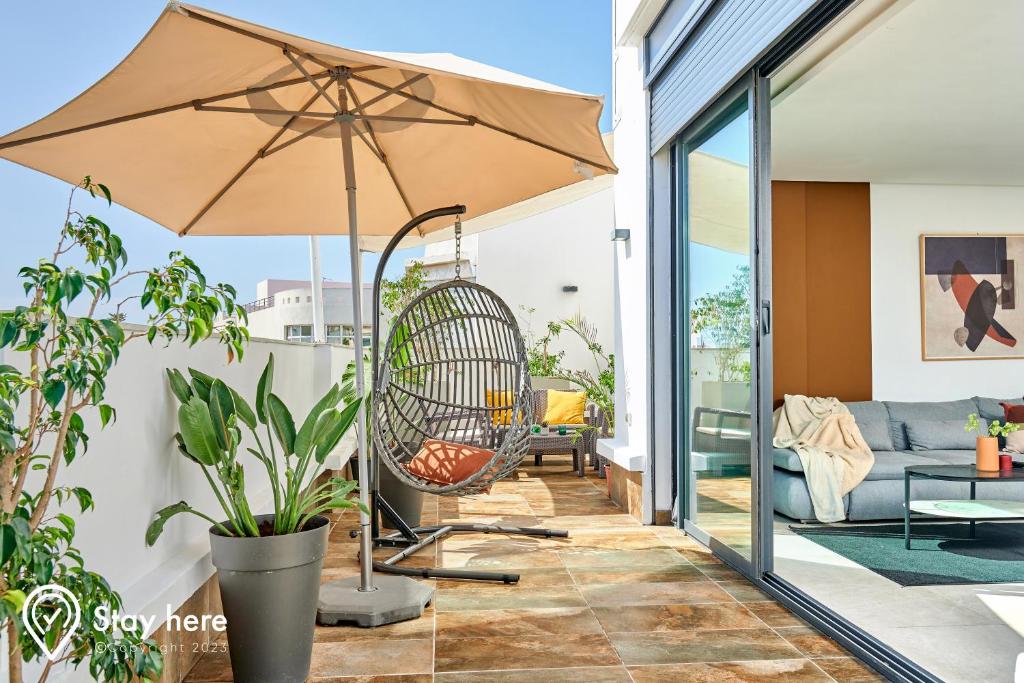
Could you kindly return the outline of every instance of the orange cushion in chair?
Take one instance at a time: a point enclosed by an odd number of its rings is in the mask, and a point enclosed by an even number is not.
[[[466,480],[487,466],[494,455],[494,451],[435,439],[428,439],[423,442],[420,451],[404,466],[408,471],[419,478],[435,483],[444,485],[457,483]]]

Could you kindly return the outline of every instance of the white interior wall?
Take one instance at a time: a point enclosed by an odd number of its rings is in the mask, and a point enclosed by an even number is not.
[[[216,500],[200,470],[178,452],[175,443],[177,401],[167,386],[164,368],[196,369],[221,378],[252,402],[259,376],[271,351],[275,357],[274,389],[300,422],[313,404],[339,377],[354,353],[347,348],[254,339],[248,344],[243,362],[227,365],[225,347],[209,340],[192,347],[182,344],[148,346],[142,339],[127,346],[108,378],[107,402],[117,410],[117,421],[102,430],[94,410],[83,411],[90,443],[88,452],[60,471],[58,485],[84,486],[93,493],[96,509],[77,515],[77,502],[69,502],[63,510],[78,520],[76,541],[89,569],[105,576],[124,599],[124,613],[157,616],[159,627],[170,605],[172,613],[214,573],[209,558],[208,524],[193,515],[181,515],[171,520],[153,548],[145,547],[144,533],[155,512],[182,499],[215,518],[222,518]],[[272,503],[265,470],[251,456],[242,455],[251,503],[257,514],[271,511]],[[339,468],[354,448],[355,440],[351,433],[327,462],[331,468]],[[0,362],[23,367],[26,355],[0,350]],[[90,680],[84,669],[59,678],[64,681]]]
[[[1024,233],[1024,187],[943,185],[871,184],[871,223],[873,391],[875,399],[933,401],[965,398],[977,395],[995,397],[1019,397],[1024,391],[1024,359],[1002,360],[922,361],[921,351],[920,265],[919,236],[923,233]]]

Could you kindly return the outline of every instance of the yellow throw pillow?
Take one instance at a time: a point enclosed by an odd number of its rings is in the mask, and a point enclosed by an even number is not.
[[[508,410],[491,411],[492,424],[496,426],[511,424],[512,407],[514,406],[514,396],[512,391],[493,391],[487,388],[486,393],[486,403],[488,408],[508,408]]]
[[[551,425],[567,425],[584,424],[584,413],[586,405],[586,392],[575,392],[548,390],[546,408],[543,421]]]

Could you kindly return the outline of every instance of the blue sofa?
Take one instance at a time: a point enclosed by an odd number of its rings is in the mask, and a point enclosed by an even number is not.
[[[909,465],[942,464],[974,464],[975,454],[962,435],[954,434],[955,422],[964,423],[971,412],[986,420],[1004,419],[1004,411],[997,399],[975,397],[970,399],[942,402],[912,402],[870,401],[846,403],[875,456],[875,463],[866,478],[844,498],[847,520],[852,521],[903,519],[904,468]],[[774,449],[773,491],[775,512],[796,520],[815,521],[810,496],[798,455],[790,449]],[[968,498],[969,484],[916,479],[911,485],[914,499]],[[1013,483],[978,483],[977,497],[1024,500],[1024,485]],[[1021,399],[1003,399],[1002,402],[1024,403]],[[947,434],[948,444],[943,444],[941,434]],[[926,433],[930,439],[919,438]]]

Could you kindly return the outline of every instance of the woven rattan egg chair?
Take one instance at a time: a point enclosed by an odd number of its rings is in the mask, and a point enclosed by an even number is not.
[[[373,369],[372,428],[376,466],[384,465],[406,486],[428,493],[447,496],[465,496],[489,491],[493,484],[513,473],[526,455],[533,418],[533,393],[530,385],[527,352],[515,318],[508,305],[487,287],[461,279],[458,264],[454,280],[438,284],[419,295],[394,319],[381,357]],[[376,536],[376,544],[403,548],[395,555],[374,565],[378,571],[416,576],[517,582],[518,573],[400,567],[400,561],[454,533],[496,533],[548,537],[567,537],[567,531],[479,524],[448,524],[410,528],[380,495],[378,486],[374,496],[375,509],[390,520],[398,532]],[[462,231],[456,222],[457,251]]]

